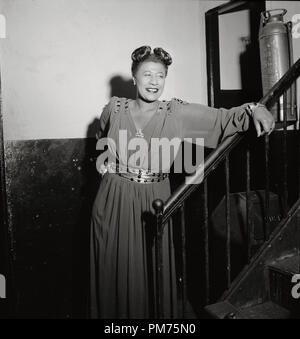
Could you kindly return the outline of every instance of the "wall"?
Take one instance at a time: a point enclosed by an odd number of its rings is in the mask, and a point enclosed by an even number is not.
[[[0,0],[0,11],[7,19],[7,38],[0,40],[3,102],[5,140],[12,140],[67,138],[86,138],[89,124],[98,116],[113,91],[109,82],[114,79],[114,86],[126,85],[130,77],[130,55],[133,49],[141,45],[162,46],[172,54],[175,63],[171,66],[165,91],[164,98],[178,97],[193,102],[207,103],[206,80],[204,11],[219,4],[225,1],[175,0],[89,0],[85,1],[81,0]]]
[[[0,39],[1,54],[0,59],[2,82],[4,121],[4,135],[6,140],[46,139],[61,138],[86,138],[89,125],[100,114],[112,91],[111,80],[115,79],[118,83],[112,84],[120,87],[130,79],[130,53],[137,46],[147,43],[153,46],[163,46],[174,56],[174,63],[171,67],[165,91],[164,98],[179,97],[189,101],[207,103],[204,12],[227,1],[173,0],[151,1],[131,0],[52,0],[0,0],[0,13],[5,16],[7,26],[6,39]],[[292,1],[266,1],[267,8],[285,8],[289,11],[285,18],[289,21],[294,14],[300,13],[300,3]],[[294,59],[300,56],[300,38],[294,40]],[[151,18],[148,24],[145,18]]]

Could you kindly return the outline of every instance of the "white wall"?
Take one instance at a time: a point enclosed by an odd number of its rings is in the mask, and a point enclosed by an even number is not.
[[[4,119],[4,135],[7,140],[58,138],[85,138],[88,126],[101,112],[102,108],[109,98],[110,90],[109,80],[116,75],[120,75],[126,79],[130,79],[130,55],[133,49],[143,44],[154,46],[162,46],[172,54],[174,62],[170,69],[163,99],[177,97],[193,102],[207,103],[205,32],[204,14],[209,9],[220,5],[228,1],[176,0],[0,0],[0,14],[6,18],[6,39],[0,33],[0,62],[2,77],[2,103]],[[289,10],[285,20],[290,20],[294,14],[300,14],[300,1],[267,1],[267,8],[285,8]],[[294,60],[300,58],[300,37],[294,40]],[[298,105],[300,105],[299,84],[298,86]]]
[[[0,13],[5,15],[7,26],[6,39],[0,39],[3,107],[4,121],[4,136],[6,140],[58,138],[80,138],[86,136],[88,125],[101,113],[101,109],[109,99],[110,89],[109,80],[116,75],[120,75],[126,79],[130,79],[130,57],[132,50],[141,45],[161,46],[172,54],[174,61],[170,68],[163,100],[178,97],[191,102],[207,103],[205,35],[204,11],[227,1],[173,0],[14,0],[0,0]]]

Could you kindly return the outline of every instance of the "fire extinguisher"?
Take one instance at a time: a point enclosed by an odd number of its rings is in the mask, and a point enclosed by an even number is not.
[[[292,22],[284,23],[284,16],[288,11],[285,9],[274,9],[261,13],[259,36],[260,55],[263,93],[265,95],[270,89],[285,73],[293,64],[292,35]],[[283,122],[285,113],[287,121],[297,121],[297,115],[296,82],[294,83],[288,91],[280,98],[278,103],[270,110],[277,122]]]

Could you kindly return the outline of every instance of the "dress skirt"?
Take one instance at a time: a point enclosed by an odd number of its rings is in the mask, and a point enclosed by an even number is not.
[[[155,243],[156,220],[152,204],[155,199],[166,201],[170,194],[169,178],[157,183],[145,184],[133,182],[116,174],[106,173],[101,182],[93,207],[91,226],[90,305],[91,318],[118,319],[145,319],[154,317],[154,309]],[[171,318],[176,317],[177,303],[177,297],[175,263],[172,227],[169,223],[164,229],[163,244],[164,289],[163,294],[164,318]]]

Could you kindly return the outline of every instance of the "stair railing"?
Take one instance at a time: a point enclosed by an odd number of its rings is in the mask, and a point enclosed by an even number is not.
[[[186,200],[203,184],[204,196],[203,202],[204,204],[204,239],[205,243],[204,247],[205,253],[205,285],[206,304],[210,303],[210,279],[209,236],[208,199],[208,185],[207,181],[212,172],[225,161],[226,193],[225,197],[226,205],[226,274],[227,288],[229,288],[231,281],[231,242],[230,197],[230,175],[229,156],[233,150],[237,147],[246,136],[245,134],[236,134],[231,139],[226,139],[205,159],[204,164],[201,170],[197,172],[195,179],[196,184],[183,184],[179,186],[166,202],[158,199],[153,202],[153,207],[156,214],[156,238],[155,245],[156,261],[155,312],[156,318],[163,318],[164,311],[163,294],[164,286],[163,275],[162,240],[164,227],[175,214],[179,211],[181,215],[180,219],[181,223],[181,241],[182,271],[180,279],[181,287],[181,310],[183,319],[186,311],[187,297],[185,234],[185,216],[184,216]],[[269,109],[283,96],[283,102],[287,103],[287,91],[300,75],[300,59],[293,65],[259,102],[264,105]],[[268,237],[268,219],[270,203],[269,153],[270,151],[269,136],[265,134],[265,189],[264,212],[266,228],[265,241]],[[283,174],[283,214],[284,218],[288,214],[287,159],[287,115],[285,111],[283,125],[283,161],[284,165]],[[253,231],[250,226],[249,202],[251,185],[250,180],[250,152],[247,148],[246,155],[246,217],[248,244],[250,243]],[[250,260],[251,254],[249,245],[248,252],[248,260]],[[300,191],[300,177],[299,179],[299,193]],[[198,178],[202,178],[201,183]],[[300,152],[297,156],[300,158]]]

